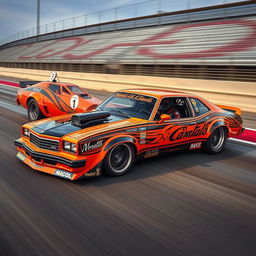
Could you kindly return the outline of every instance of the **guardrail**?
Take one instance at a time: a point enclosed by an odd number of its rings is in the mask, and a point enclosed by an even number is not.
[[[70,29],[104,23],[140,17],[179,11],[206,7],[219,5],[223,5],[231,3],[242,2],[251,2],[244,0],[209,0],[205,1],[191,0],[149,0],[140,3],[132,4],[115,8],[82,15],[46,24],[39,27],[39,35],[36,34],[37,30],[36,27],[31,28],[17,33],[0,40],[0,45],[19,40],[26,38],[37,36]]]

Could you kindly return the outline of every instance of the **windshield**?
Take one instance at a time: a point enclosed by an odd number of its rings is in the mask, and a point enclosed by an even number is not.
[[[156,100],[155,98],[148,96],[137,94],[121,92],[117,92],[104,101],[97,109],[108,111],[112,114],[129,117],[134,117],[148,120],[154,107]]]
[[[72,93],[79,94],[84,94],[84,92],[77,86],[67,86],[67,87]]]

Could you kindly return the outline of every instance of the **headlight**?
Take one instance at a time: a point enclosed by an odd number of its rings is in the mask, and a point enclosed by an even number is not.
[[[63,143],[63,149],[66,151],[68,151],[76,153],[77,147],[77,145],[73,143],[65,141]]]
[[[76,153],[76,150],[77,148],[76,144],[71,143],[71,151]]]
[[[30,133],[29,129],[25,128],[23,128],[23,135],[27,137],[31,136],[30,135]]]

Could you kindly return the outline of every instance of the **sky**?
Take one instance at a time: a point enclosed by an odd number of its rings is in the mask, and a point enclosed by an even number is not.
[[[40,21],[41,25],[81,15],[119,7],[137,3],[145,2],[147,0],[74,0],[41,0]],[[36,10],[37,0],[0,0],[0,40],[6,37],[36,26]],[[186,9],[187,0],[160,0],[164,6],[161,8],[166,11],[166,7],[171,7],[172,10],[183,8],[182,3]],[[157,0],[151,0],[152,6],[148,3],[146,5],[140,4],[140,11],[149,13],[151,9],[157,8]],[[212,3],[216,4],[224,1],[228,2],[240,0],[191,0],[196,4],[198,3],[199,5]],[[127,14],[130,10],[123,8],[123,16],[117,18],[126,18],[125,13]],[[104,11],[106,17],[109,13]],[[90,16],[93,22],[93,15]],[[122,15],[121,10],[119,15]],[[108,12],[112,14],[115,12]]]
[[[40,15],[41,16],[40,23],[41,25],[68,18],[107,9],[115,8],[119,6],[127,5],[132,4],[137,2],[141,2],[141,0],[40,0],[41,4],[41,8]],[[26,30],[36,26],[36,8],[37,0],[0,0],[0,39],[18,32]]]

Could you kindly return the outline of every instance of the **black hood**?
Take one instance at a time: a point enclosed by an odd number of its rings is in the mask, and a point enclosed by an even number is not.
[[[61,137],[79,130],[85,129],[92,126],[96,126],[100,124],[96,122],[94,123],[90,123],[89,125],[80,127],[73,124],[72,123],[71,118],[73,117],[70,117],[70,119],[64,121],[62,120],[58,121],[54,121],[50,120],[51,121],[36,126],[32,128],[32,131],[34,131],[40,134],[57,137]],[[104,123],[108,123],[126,119],[125,117],[117,115],[110,115],[104,122]]]

